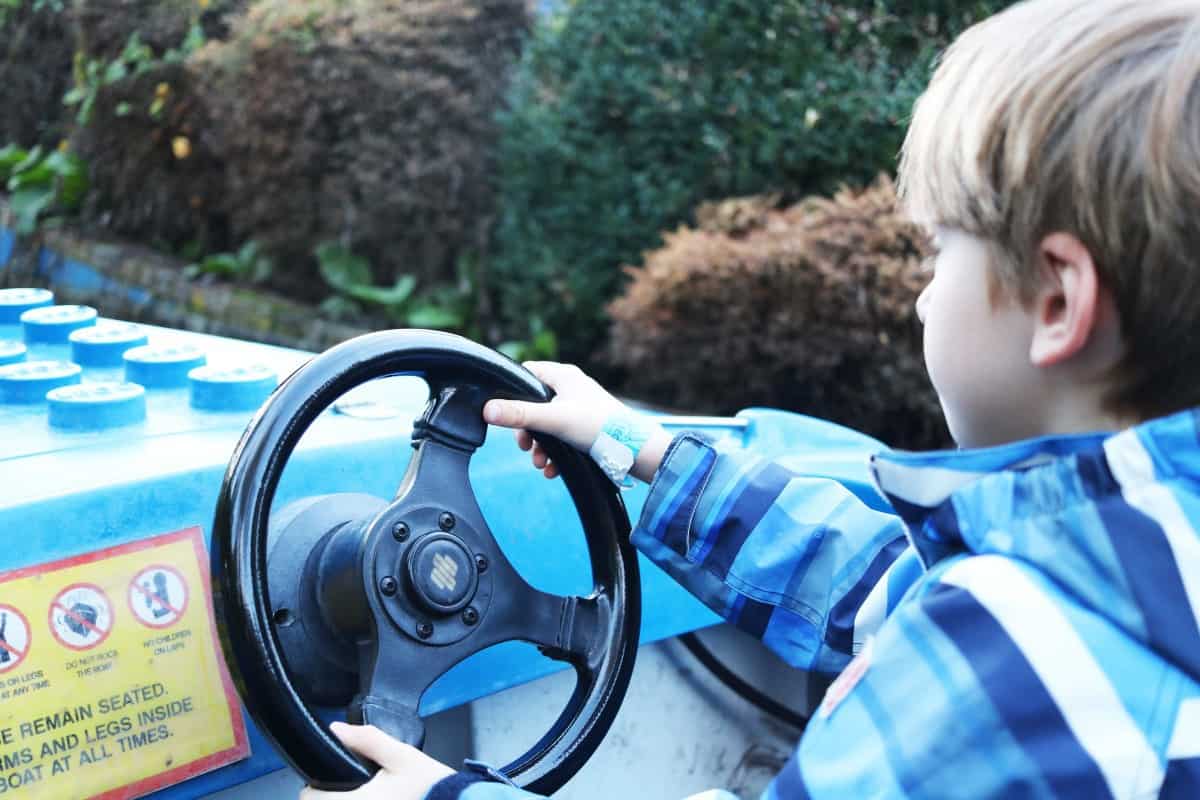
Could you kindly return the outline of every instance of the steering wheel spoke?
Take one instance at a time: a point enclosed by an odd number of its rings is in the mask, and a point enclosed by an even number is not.
[[[411,647],[401,634],[384,627],[372,642],[362,647],[361,690],[348,707],[348,719],[353,722],[373,725],[405,743],[418,747],[424,744],[425,726],[418,713],[420,698],[430,684],[453,665],[444,647],[429,652]]]
[[[597,645],[605,640],[605,631],[611,620],[611,607],[603,593],[587,596],[563,596],[542,592],[522,582],[522,588],[512,591],[503,607],[494,609],[485,630],[480,632],[488,645],[507,641],[518,640],[533,643],[549,658],[569,662],[581,668],[593,665],[597,655]]]

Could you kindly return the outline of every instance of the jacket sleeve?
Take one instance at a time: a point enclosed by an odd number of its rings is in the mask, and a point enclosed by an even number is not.
[[[790,665],[833,673],[841,670],[868,634],[874,630],[922,572],[897,516],[871,508],[836,479],[811,475],[786,457],[768,459],[685,432],[674,439],[654,479],[632,538],[639,550],[726,620],[760,639]]]
[[[434,785],[423,800],[530,800],[543,797],[504,783],[490,781],[483,777],[472,773],[460,772],[446,778]],[[709,790],[687,797],[682,800],[739,800],[738,796],[723,790]]]
[[[435,784],[426,795],[424,800],[529,800],[543,797],[508,784],[490,780],[487,777],[474,772],[462,771],[449,776]]]

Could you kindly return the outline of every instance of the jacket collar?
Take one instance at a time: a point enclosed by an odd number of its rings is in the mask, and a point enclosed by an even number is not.
[[[999,554],[1017,559],[1050,578],[1059,589],[1200,677],[1200,410],[1192,410],[1150,421],[1124,431],[1035,439],[987,449],[920,453],[889,451],[873,457],[871,467],[879,490],[903,519],[911,542],[927,569],[956,553]]]
[[[1075,503],[1094,502],[1102,495],[1181,477],[1200,481],[1200,409],[1193,409],[1150,421],[1118,433],[1106,432],[1029,439],[991,448],[921,452],[885,451],[871,457],[871,469],[876,487],[903,520],[927,568],[953,550],[985,551],[983,532],[960,525],[986,514],[989,528],[1056,513]],[[959,525],[946,525],[957,517]]]

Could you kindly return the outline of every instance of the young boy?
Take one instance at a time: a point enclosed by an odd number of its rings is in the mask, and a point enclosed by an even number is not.
[[[630,459],[634,477],[654,481],[633,539],[638,547],[707,603],[801,668],[841,672],[766,798],[963,797],[1200,798],[1200,410],[1200,133],[1200,0],[1029,0],[970,29],[949,49],[915,110],[899,173],[906,208],[932,229],[938,249],[931,283],[918,300],[927,366],[960,452],[881,453],[872,460],[873,474],[897,514],[874,513],[837,484],[792,472],[786,458],[768,462],[685,434],[670,440],[573,367],[544,363],[527,365],[558,393],[548,405],[492,400],[484,411],[490,423],[519,429],[518,440],[549,478],[557,473],[529,431],[549,433],[591,453],[616,478]],[[456,772],[370,728],[336,727],[342,741],[384,767],[361,797],[477,800],[526,797],[520,790]]]

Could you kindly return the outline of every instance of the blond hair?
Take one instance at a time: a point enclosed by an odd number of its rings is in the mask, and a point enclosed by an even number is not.
[[[993,252],[993,278],[1015,296],[1027,301],[1038,282],[1037,246],[1049,232],[1071,232],[1086,245],[1117,305],[1127,349],[1108,398],[1115,409],[1147,417],[1200,403],[1200,0],[1027,0],[969,29],[945,52],[929,86],[916,105],[901,158],[899,190],[908,212],[922,224],[956,227],[985,239]]]

